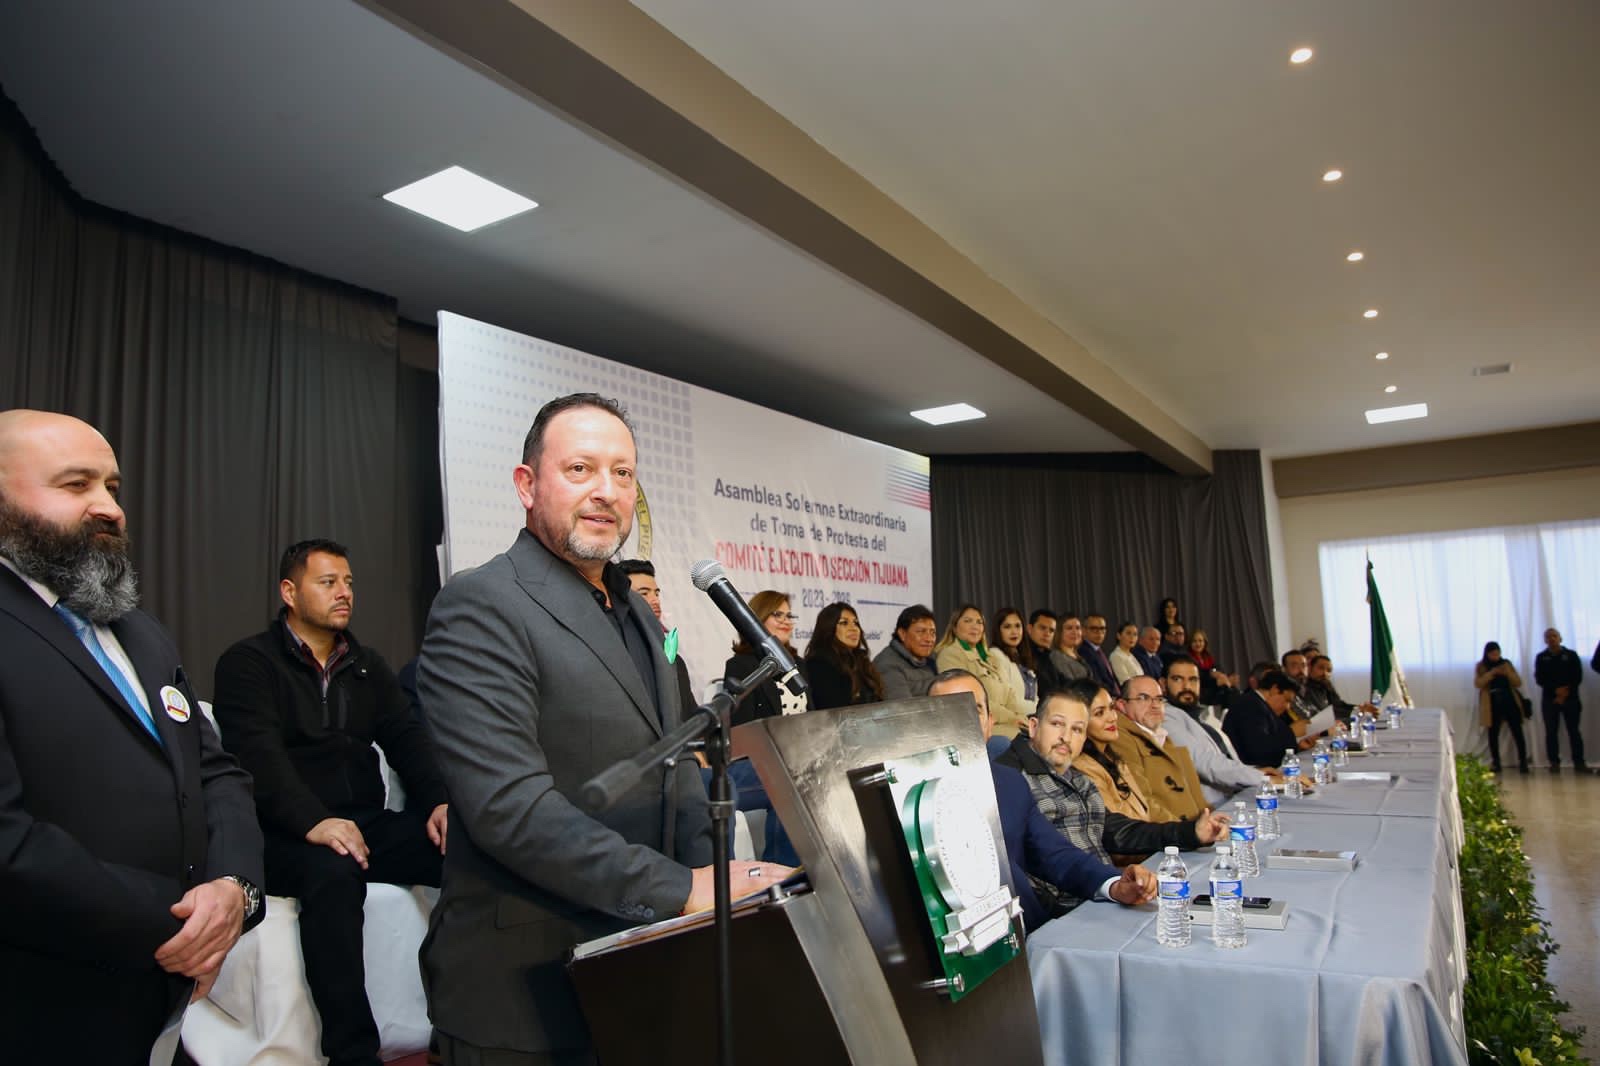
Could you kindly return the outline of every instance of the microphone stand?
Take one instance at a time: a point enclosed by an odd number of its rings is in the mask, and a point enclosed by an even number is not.
[[[713,838],[715,961],[718,1008],[718,1063],[722,1066],[735,1066],[733,1039],[732,973],[731,969],[732,909],[729,868],[731,857],[730,837],[735,805],[727,771],[731,756],[730,723],[732,710],[756,687],[777,674],[780,665],[768,655],[747,678],[726,684],[724,691],[690,715],[680,726],[664,736],[651,747],[618,762],[587,782],[581,790],[581,800],[594,814],[607,809],[660,767],[672,768],[684,752],[699,743],[711,765],[710,810]]]

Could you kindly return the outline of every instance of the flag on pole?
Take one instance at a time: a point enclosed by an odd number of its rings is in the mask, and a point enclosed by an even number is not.
[[[1378,702],[1389,693],[1392,684],[1398,683],[1400,699],[1403,704],[1410,706],[1403,675],[1395,655],[1392,635],[1375,577],[1370,556],[1367,560],[1367,601],[1369,607],[1371,638],[1371,690],[1374,702]]]

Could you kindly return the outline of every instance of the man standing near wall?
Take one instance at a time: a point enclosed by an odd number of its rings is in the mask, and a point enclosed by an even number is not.
[[[1544,632],[1546,649],[1537,654],[1535,662],[1535,680],[1541,689],[1541,707],[1545,728],[1547,756],[1552,772],[1560,772],[1559,730],[1564,720],[1574,767],[1581,773],[1587,773],[1580,719],[1582,710],[1579,691],[1582,680],[1582,664],[1576,652],[1563,646],[1561,633],[1553,627]]]

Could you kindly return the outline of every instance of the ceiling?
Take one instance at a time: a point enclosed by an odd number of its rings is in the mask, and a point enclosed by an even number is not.
[[[1600,217],[1594,193],[1600,87],[1589,52],[1600,38],[1600,8],[1583,0],[1524,6],[1473,0],[1218,1],[1204,5],[1138,0],[1102,5],[991,0],[989,4],[640,0],[645,11],[1087,350],[1105,395],[1130,387],[1208,445],[1295,455],[1594,419],[1600,408]],[[1127,426],[1005,370],[934,323],[612,140],[352,2],[213,0],[11,0],[0,7],[0,78],[68,179],[89,199],[395,297],[411,319],[448,309],[661,372],[874,439],[928,453],[1126,450]],[[540,201],[536,212],[462,235],[380,201],[381,193],[456,162]],[[960,399],[991,412],[983,422],[929,429],[905,412]],[[1426,421],[1366,427],[1362,409],[1423,399],[1434,409]],[[1310,65],[1291,69],[1286,53],[1301,42],[1318,49]],[[1511,361],[1512,375],[1474,379],[1472,366]],[[1336,186],[1319,180],[1330,165],[1347,173]]]
[[[1586,420],[1600,412],[1600,4],[1582,0],[1511,4],[1496,0],[1254,0],[1071,2],[996,0],[980,5],[840,0],[635,0],[649,13],[1116,368],[1214,448],[1260,447],[1283,456]],[[1365,408],[1426,400],[1430,419],[1375,428],[1364,424]],[[1472,367],[1511,361],[1509,377],[1473,378]],[[1287,60],[1302,43],[1317,53],[1301,68]],[[1330,186],[1320,176],[1334,166],[1346,176]]]
[[[0,80],[74,187],[91,200],[397,298],[403,315],[426,323],[446,309],[655,371],[870,438],[923,452],[1120,451],[1128,445],[911,315],[713,202],[352,3],[321,0],[150,0],[136,4],[71,0],[10,0],[0,6]],[[464,235],[382,201],[381,194],[454,163],[462,164],[541,203],[535,212]],[[972,402],[996,417],[937,430],[909,418],[908,411],[959,400]]]

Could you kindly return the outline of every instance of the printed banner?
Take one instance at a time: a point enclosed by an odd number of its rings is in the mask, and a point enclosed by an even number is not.
[[[665,624],[680,630],[680,646],[698,690],[721,675],[734,638],[732,627],[688,578],[693,563],[714,557],[745,598],[767,587],[788,593],[796,622],[795,645],[803,653],[819,609],[834,601],[854,605],[874,655],[892,638],[894,618],[905,605],[932,602],[929,467],[925,457],[848,435],[714,392],[449,313],[439,313],[441,463],[445,502],[444,566],[448,574],[480,564],[509,547],[525,520],[511,481],[526,434],[540,405],[567,392],[590,391],[613,397],[625,406],[636,429],[640,494],[633,530],[618,557],[650,559],[658,572]]]

